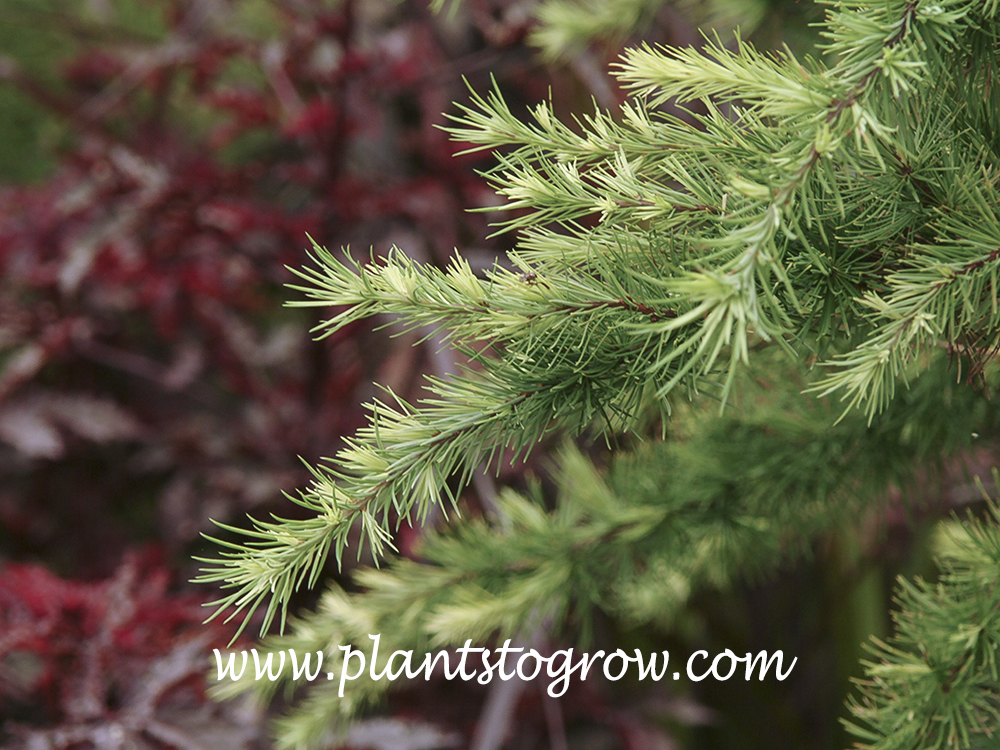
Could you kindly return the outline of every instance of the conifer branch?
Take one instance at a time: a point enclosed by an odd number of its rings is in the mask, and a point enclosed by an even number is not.
[[[551,103],[536,105],[522,122],[495,89],[463,106],[447,130],[475,150],[505,148],[488,177],[516,214],[499,229],[521,231],[512,272],[498,267],[481,278],[457,258],[445,270],[417,264],[397,251],[363,265],[314,247],[316,268],[300,272],[302,304],[345,308],[315,331],[323,336],[356,319],[383,314],[403,331],[433,325],[473,363],[459,378],[429,381],[430,398],[415,404],[373,400],[368,422],[297,500],[317,513],[309,521],[256,521],[201,576],[231,591],[216,604],[249,612],[266,600],[265,629],[299,586],[314,584],[331,549],[339,562],[354,524],[377,556],[392,544],[392,525],[425,516],[433,506],[457,503],[452,477],[465,484],[476,467],[508,451],[520,457],[550,433],[623,432],[672,407],[670,399],[710,389],[724,403],[763,349],[803,350],[829,370],[803,388],[847,401],[842,421],[780,450],[750,424],[734,421],[699,445],[706,453],[728,444],[743,449],[705,470],[705,456],[689,455],[692,469],[674,461],[658,495],[639,501],[592,477],[581,487],[563,475],[564,497],[556,513],[510,493],[503,496],[514,530],[505,535],[479,521],[427,540],[427,565],[398,560],[359,579],[368,592],[357,597],[329,593],[323,613],[294,621],[288,644],[326,648],[337,639],[384,631],[416,649],[520,629],[543,600],[555,602],[561,617],[598,605],[623,618],[653,618],[656,601],[679,607],[694,586],[725,581],[738,567],[766,567],[833,521],[841,498],[876,499],[880,483],[907,477],[915,452],[952,449],[955,435],[985,434],[971,405],[957,430],[956,387],[943,376],[941,352],[1000,337],[999,94],[998,0],[891,0],[878,4],[846,0],[831,5],[827,35],[833,66],[783,53],[765,56],[741,39],[733,52],[714,40],[702,51],[640,48],[626,54],[616,73],[634,95],[617,117],[603,111],[580,117],[576,129],[558,121]],[[944,628],[900,634],[904,643],[937,643],[934,665],[892,645],[877,652],[890,666],[876,671],[855,714],[876,750],[916,750],[922,742],[963,749],[996,718],[995,665],[979,649],[992,620],[970,615],[968,648],[939,640]],[[288,726],[288,745],[315,739],[323,721],[350,713],[378,694],[381,686],[359,683],[357,698],[337,706],[325,684]],[[941,721],[893,735],[905,717],[890,704],[916,674],[908,707],[931,695]],[[961,598],[915,585],[904,593],[903,605],[937,611],[941,624],[961,610]],[[658,109],[666,100],[700,103],[705,113],[682,120]],[[632,476],[656,473],[657,460],[643,455]],[[823,453],[825,434],[854,441]],[[754,454],[756,477],[732,477]],[[728,481],[726,492],[703,489],[720,476]]]
[[[687,440],[650,444],[617,455],[608,470],[600,474],[578,450],[568,446],[561,453],[555,478],[559,491],[555,510],[546,510],[543,500],[503,490],[498,504],[507,522],[505,530],[483,519],[461,519],[423,539],[419,561],[395,558],[383,570],[361,569],[354,580],[363,593],[349,595],[334,587],[324,595],[317,612],[291,619],[289,635],[268,637],[260,651],[324,652],[324,669],[340,675],[343,645],[370,648],[369,634],[381,633],[378,674],[393,650],[413,650],[415,664],[434,649],[506,639],[525,627],[539,607],[552,614],[551,627],[585,650],[589,615],[595,606],[633,626],[647,622],[670,623],[694,591],[756,576],[807,550],[814,535],[851,523],[891,486],[910,488],[918,475],[926,481],[915,455],[949,455],[970,448],[971,434],[996,435],[1000,424],[979,410],[976,394],[956,387],[942,362],[916,392],[898,395],[872,428],[857,411],[834,426],[838,411],[833,404],[807,401],[799,393],[795,373],[781,373],[772,384],[745,393],[745,407],[736,415],[719,417],[704,409],[690,414],[684,422],[699,429]],[[372,681],[366,669],[341,698],[323,682],[307,686],[307,695],[281,723],[280,746],[288,748],[307,746],[332,726],[342,726],[392,686],[388,680]],[[217,693],[228,696],[251,691],[264,698],[292,681],[288,672],[279,683],[246,678],[218,685]]]
[[[848,702],[855,721],[844,721],[846,728],[862,741],[856,746],[865,750],[909,750],[913,748],[948,750],[995,745],[1000,725],[1000,665],[996,656],[1000,646],[1000,627],[996,613],[1000,610],[1000,507],[986,495],[990,516],[986,522],[968,518],[965,524],[953,523],[945,545],[940,582],[935,585],[921,579],[911,582],[900,578],[897,589],[896,634],[889,643],[874,639],[868,648],[876,661],[865,662],[867,679],[856,681],[861,694]]]

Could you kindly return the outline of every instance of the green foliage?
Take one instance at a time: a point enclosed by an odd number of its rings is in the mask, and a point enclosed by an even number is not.
[[[819,532],[846,524],[890,485],[911,486],[919,465],[913,457],[946,455],[971,445],[974,433],[984,437],[996,434],[995,418],[974,393],[957,385],[941,362],[912,392],[900,394],[870,427],[862,414],[853,413],[835,425],[838,410],[831,404],[801,397],[802,380],[793,373],[745,389],[739,407],[723,417],[699,410],[677,419],[694,431],[666,442],[647,442],[618,454],[602,476],[576,448],[563,449],[555,475],[559,490],[556,508],[547,511],[542,499],[505,490],[498,499],[502,523],[475,518],[454,523],[448,531],[429,535],[420,547],[420,561],[395,558],[385,570],[362,569],[354,581],[365,593],[325,592],[317,611],[291,620],[288,636],[268,638],[263,653],[324,651],[324,671],[341,674],[344,644],[367,648],[370,634],[381,633],[379,673],[392,650],[414,650],[416,663],[435,648],[515,636],[544,618],[552,630],[574,634],[584,646],[595,606],[631,625],[653,622],[668,626],[695,589],[768,572],[781,560],[808,552],[810,540]],[[279,724],[277,735],[281,747],[312,745],[332,726],[340,726],[391,686],[388,680],[372,681],[366,671],[338,698],[339,682],[312,684],[294,711]],[[241,682],[223,682],[217,689],[221,696],[252,690],[264,698],[293,681],[287,671],[282,682],[257,681],[248,673]]]
[[[596,43],[607,42],[617,47],[630,37],[645,30],[668,3],[663,0],[543,0],[534,10],[535,24],[527,40],[549,60],[561,60],[571,57]],[[700,2],[691,1],[672,4],[698,24],[729,34],[737,28],[747,35],[759,27],[775,4],[762,0],[709,0]]]
[[[626,38],[636,30],[645,27],[664,4],[663,0],[613,0],[609,2],[570,0],[544,0],[534,11],[537,24],[529,39],[530,43],[539,48],[547,58],[557,59],[579,51],[595,40],[609,38],[616,41]]]
[[[25,68],[33,75],[45,75],[52,62],[64,55],[71,41],[50,24],[38,24],[38,13],[51,13],[55,10],[46,3],[29,3],[22,0],[3,0],[0,4],[0,180],[20,182],[36,181],[47,175],[54,166],[49,155],[45,154],[46,140],[55,140],[60,134],[55,119],[30,97],[9,82],[17,76],[19,67]]]
[[[120,0],[110,4],[107,18],[95,18],[95,9],[78,0],[0,0],[0,180],[12,182],[34,182],[46,177],[54,168],[54,152],[72,135],[71,130],[50,110],[51,100],[37,98],[38,92],[47,88],[58,91],[66,86],[60,80],[61,66],[83,51],[108,42],[110,38],[131,41],[163,38],[165,31],[161,16],[162,7],[132,0]]]
[[[522,456],[549,434],[638,432],[696,394],[742,404],[736,416],[707,418],[699,406],[675,410],[690,433],[615,457],[603,479],[571,450],[563,455],[556,511],[508,491],[501,502],[508,528],[473,519],[426,540],[421,563],[401,559],[359,576],[362,595],[329,592],[318,612],[292,621],[291,634],[271,641],[270,649],[327,650],[381,632],[397,648],[423,649],[519,632],[544,620],[586,632],[587,613],[596,605],[625,620],[670,619],[694,587],[721,584],[737,573],[768,570],[827,528],[853,520],[891,483],[906,483],[919,459],[933,463],[993,430],[991,415],[971,390],[949,383],[948,354],[964,374],[982,381],[998,343],[1000,122],[997,1],[833,3],[825,33],[834,65],[786,52],[765,55],[740,38],[732,49],[710,39],[702,50],[636,48],[625,54],[616,74],[633,95],[619,113],[594,112],[570,126],[557,120],[550,102],[535,106],[523,122],[496,92],[473,96],[449,130],[473,149],[503,149],[489,177],[512,213],[501,229],[522,231],[511,271],[499,266],[481,278],[457,257],[446,270],[419,265],[398,251],[364,264],[315,247],[316,267],[300,272],[304,305],[343,307],[318,333],[325,335],[356,319],[387,313],[405,330],[434,325],[472,364],[461,376],[428,382],[429,398],[412,406],[390,395],[369,404],[370,421],[296,500],[317,513],[309,522],[256,522],[246,545],[233,544],[202,578],[233,589],[216,604],[249,611],[269,597],[265,630],[300,584],[314,582],[329,548],[339,561],[355,528],[378,558],[391,543],[391,526],[459,500],[454,485],[502,455]],[[880,647],[871,685],[854,709],[878,750],[965,747],[996,718],[991,590],[974,606],[961,587],[986,574],[982,565],[948,568],[941,589],[918,584],[903,588],[904,612],[939,611],[939,617],[900,616],[900,647]],[[349,716],[385,686],[358,681],[347,701],[322,684],[282,726],[287,747],[314,742],[329,721]],[[794,375],[794,391],[819,395],[747,394],[753,366],[770,350],[821,365],[820,376]],[[668,100],[692,108],[682,119],[660,108]],[[906,652],[906,644],[933,644],[938,633],[942,650]],[[984,551],[995,530],[976,530]]]
[[[862,747],[872,750],[903,748],[983,748],[995,746],[1000,719],[998,651],[1000,640],[1000,506],[990,500],[990,520],[956,524],[944,541],[941,579],[936,585],[920,579],[913,582],[899,579],[895,636],[889,644],[875,640],[871,652],[878,662],[866,662],[866,680],[860,681],[861,697],[850,701],[851,711],[861,724],[847,722],[848,729],[863,741]]]

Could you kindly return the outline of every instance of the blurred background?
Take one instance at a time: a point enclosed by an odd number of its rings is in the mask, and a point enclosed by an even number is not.
[[[292,268],[308,263],[306,234],[331,250],[350,245],[357,255],[398,247],[423,262],[444,264],[456,248],[479,270],[491,267],[515,239],[489,233],[495,195],[478,172],[495,163],[489,155],[455,156],[463,149],[438,128],[472,88],[483,93],[494,79],[515,113],[549,95],[563,116],[618,104],[624,97],[607,71],[623,46],[638,41],[698,45],[698,28],[717,29],[727,40],[736,26],[762,47],[809,50],[822,10],[802,0],[606,0],[467,0],[438,10],[419,0],[0,0],[0,746],[7,748],[268,748],[267,709],[209,701],[203,679],[213,647],[226,646],[234,627],[202,623],[215,592],[186,583],[198,572],[191,556],[215,552],[201,537],[215,520],[241,525],[247,516],[297,512],[282,495],[309,480],[304,463],[333,455],[360,424],[377,381],[409,400],[419,396],[420,374],[447,372],[450,357],[417,334],[392,338],[380,319],[352,325],[318,342],[308,332],[331,311],[285,307]],[[893,573],[926,567],[917,527],[882,545],[877,563],[831,582],[819,561],[784,572],[770,583],[695,599],[701,642],[684,632],[621,632],[609,621],[598,636],[613,647],[682,653],[739,643],[799,655],[802,682],[739,685],[740,702],[709,680],[680,694],[594,680],[574,687],[555,716],[539,692],[525,691],[512,708],[509,748],[783,750],[847,746],[837,717],[862,638],[882,631]],[[485,694],[478,686],[441,681],[391,696],[381,718],[362,721],[348,746],[407,749],[465,746],[483,715]],[[856,559],[827,548],[825,559]]]

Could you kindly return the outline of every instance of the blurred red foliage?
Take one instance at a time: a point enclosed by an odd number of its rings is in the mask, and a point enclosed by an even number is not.
[[[241,25],[246,3],[172,1],[149,6],[165,11],[165,32],[154,39],[80,42],[60,61],[58,86],[6,62],[6,79],[46,106],[68,136],[55,174],[41,185],[0,188],[0,553],[19,559],[39,557],[81,576],[108,576],[125,548],[136,541],[160,539],[175,553],[189,548],[213,518],[222,520],[282,507],[281,490],[292,490],[309,479],[297,455],[312,461],[336,451],[340,437],[363,423],[360,405],[374,379],[410,393],[421,366],[406,337],[396,342],[359,324],[317,343],[307,333],[328,311],[284,309],[289,271],[305,262],[306,233],[331,249],[347,244],[384,251],[392,242],[431,262],[443,261],[457,245],[488,266],[502,246],[480,244],[487,232],[485,216],[464,211],[493,199],[472,158],[453,158],[457,147],[437,128],[452,100],[464,98],[461,75],[479,76],[486,65],[537,95],[544,83],[520,48],[488,46],[480,12],[447,22],[421,6],[276,1],[253,7],[269,33],[249,33]]]
[[[88,584],[64,580],[39,566],[9,564],[0,569],[0,712],[10,718],[3,727],[8,748],[76,748],[88,743],[94,747],[172,747],[184,750],[203,747],[207,727],[221,733],[213,747],[244,747],[257,730],[251,714],[236,715],[236,706],[213,706],[205,700],[205,680],[213,648],[226,648],[229,628],[219,625],[203,626],[204,611],[197,596],[167,594],[167,572],[148,556],[129,555],[112,579]]]

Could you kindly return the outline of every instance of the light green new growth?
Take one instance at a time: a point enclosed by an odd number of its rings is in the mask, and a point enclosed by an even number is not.
[[[651,411],[665,423],[670,403],[702,392],[725,403],[744,372],[769,347],[821,365],[823,375],[800,384],[852,424],[862,410],[856,441],[870,449],[897,404],[951,411],[926,393],[922,405],[896,389],[950,355],[979,377],[998,344],[997,272],[1000,267],[1000,60],[998,0],[896,0],[874,3],[851,0],[832,4],[825,35],[833,65],[784,53],[764,54],[739,38],[732,50],[710,39],[702,50],[635,48],[625,54],[615,73],[632,95],[620,112],[584,115],[572,127],[557,120],[551,103],[538,104],[524,121],[510,111],[497,89],[462,106],[449,131],[473,150],[502,149],[488,177],[514,214],[501,229],[522,231],[511,271],[498,267],[481,279],[458,257],[444,270],[415,263],[398,250],[364,264],[315,246],[313,268],[301,271],[300,305],[347,307],[317,330],[322,336],[362,317],[391,313],[401,328],[435,327],[473,363],[459,378],[429,380],[430,399],[410,405],[390,395],[369,404],[369,422],[295,500],[317,512],[311,521],[255,521],[244,545],[231,543],[200,579],[231,589],[215,606],[249,612],[269,598],[265,631],[298,586],[314,584],[330,549],[340,562],[353,527],[378,558],[392,542],[392,524],[425,517],[433,506],[457,503],[452,478],[464,485],[482,464],[525,454],[547,434],[588,430],[617,434],[649,423]],[[677,568],[677,549],[693,561],[724,549],[702,522],[677,516],[671,503],[633,508],[624,494],[595,500],[599,506],[551,516],[508,494],[504,506],[517,521],[509,539],[481,523],[463,523],[454,541],[428,541],[434,574],[406,560],[362,579],[371,590],[352,604],[369,619],[347,626],[342,594],[328,594],[326,609],[297,622],[290,641],[301,648],[380,630],[403,643],[441,644],[519,630],[546,600],[605,606],[618,615],[650,614],[644,603],[661,596],[681,604],[690,586],[722,580],[705,569]],[[835,517],[833,490],[801,495],[826,458],[817,454],[791,484],[777,484],[769,511],[726,509],[721,522],[741,540],[719,570],[733,572],[748,558],[770,565],[769,540],[798,535],[803,542]],[[372,685],[341,706],[324,685],[288,727],[287,747],[314,738],[323,721],[350,713],[378,691]],[[953,716],[937,747],[965,747],[965,735],[983,727],[980,713]],[[655,566],[642,573],[623,557],[621,541],[646,539]],[[864,715],[879,750],[924,747],[892,739],[881,718]],[[925,447],[962,447],[945,424],[929,431]],[[530,555],[536,541],[568,553],[544,564]],[[692,108],[680,118],[663,110],[667,102]],[[519,554],[517,576],[503,570]],[[447,592],[449,576],[467,582]]]

